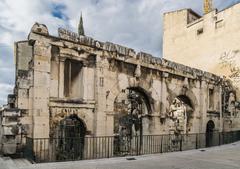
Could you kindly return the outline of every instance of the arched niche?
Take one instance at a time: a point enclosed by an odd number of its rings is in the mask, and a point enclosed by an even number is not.
[[[57,160],[67,160],[73,156],[78,159],[83,159],[85,142],[85,137],[87,129],[86,126],[85,122],[80,118],[79,118],[77,114],[72,114],[68,116],[59,121],[59,124],[56,129],[55,137],[53,139],[53,143],[55,140],[57,146],[56,155]]]
[[[206,128],[206,147],[210,147],[214,145],[214,137],[215,123],[211,120],[210,119],[207,123]]]
[[[130,87],[121,91],[116,97],[114,101],[114,132],[115,134],[134,135],[134,134],[141,135],[142,133],[143,127],[145,130],[145,126],[142,126],[142,118],[152,113],[152,100],[145,90],[139,87]]]
[[[190,98],[185,95],[179,95],[175,97],[172,102],[169,109],[169,116],[171,120],[170,129],[174,131],[174,133],[183,134],[190,132],[193,122],[193,115],[195,107],[194,107],[192,102]]]

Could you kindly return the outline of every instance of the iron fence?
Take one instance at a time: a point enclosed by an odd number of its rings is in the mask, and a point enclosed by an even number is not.
[[[190,134],[178,135],[148,135],[129,137],[112,136],[96,137],[72,138],[26,138],[25,157],[37,163],[44,162],[70,161],[77,160],[95,159],[104,158],[118,157],[125,156],[135,156],[147,154],[164,153],[169,152],[182,151],[202,148],[216,146],[230,143],[235,142],[240,140],[240,131],[232,131],[221,133],[217,132],[207,133]]]

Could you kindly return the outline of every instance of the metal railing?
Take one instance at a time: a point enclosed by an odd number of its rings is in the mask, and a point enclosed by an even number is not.
[[[222,145],[238,141],[240,140],[240,131],[232,131],[230,132],[223,132],[225,133],[214,132],[206,134],[204,133],[193,134],[175,135],[148,135],[129,137],[112,136],[96,137],[74,138],[26,138],[25,157],[37,163],[44,162],[71,161],[76,160],[96,159],[103,158],[119,157],[124,156],[135,156],[147,154],[164,153],[169,152],[182,151],[202,148]]]

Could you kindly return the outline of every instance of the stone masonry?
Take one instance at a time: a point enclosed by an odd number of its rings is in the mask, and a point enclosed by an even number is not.
[[[205,133],[209,123],[214,124],[212,130],[221,132],[239,130],[239,111],[235,88],[232,86],[231,82],[214,74],[180,64],[142,52],[136,53],[133,49],[108,42],[101,42],[86,36],[79,35],[73,32],[59,28],[57,37],[50,35],[46,26],[35,22],[26,41],[15,42],[16,72],[16,82],[14,92],[15,99],[13,108],[20,110],[20,117],[16,125],[25,133],[17,132],[32,138],[50,138],[59,135],[60,126],[71,123],[80,126],[80,136],[109,136],[125,134],[130,130],[137,135],[140,131],[144,135],[183,133],[181,134],[196,133]],[[127,128],[126,120],[130,114],[135,121],[132,128]],[[233,124],[232,119],[238,119]],[[3,116],[4,109],[1,114]]]

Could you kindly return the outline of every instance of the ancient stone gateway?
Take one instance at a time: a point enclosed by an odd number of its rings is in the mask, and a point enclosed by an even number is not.
[[[46,25],[36,23],[32,28],[27,40],[16,43],[16,69],[15,104],[18,109],[22,110],[21,123],[29,129],[25,132],[29,138],[47,139],[51,142],[41,142],[40,147],[49,154],[55,154],[54,158],[60,160],[73,156],[78,159],[90,156],[86,151],[98,155],[105,152],[104,146],[113,145],[119,145],[117,150],[108,149],[108,153],[117,153],[125,150],[129,152],[143,150],[142,146],[148,141],[141,137],[147,135],[173,134],[177,137],[169,141],[178,143],[179,134],[203,133],[207,131],[206,127],[209,120],[213,121],[215,125],[214,131],[237,130],[239,126],[224,125],[223,109],[222,105],[228,102],[230,97],[223,95],[223,90],[227,87],[228,91],[234,91],[233,87],[220,77],[213,74],[172,62],[165,59],[157,58],[143,52],[137,53],[132,49],[108,42],[103,43],[86,36],[80,36],[64,29],[59,29],[59,37],[49,35]],[[111,136],[115,138],[105,141],[91,142],[89,137]],[[35,142],[34,152],[38,152],[38,147]],[[125,146],[130,144],[140,146],[130,147]],[[77,142],[71,138],[79,138]],[[57,155],[62,153],[68,157]],[[78,147],[81,151],[75,152]],[[94,144],[95,148],[89,147]],[[43,158],[40,153],[39,158]]]

